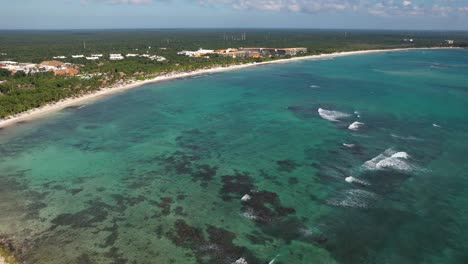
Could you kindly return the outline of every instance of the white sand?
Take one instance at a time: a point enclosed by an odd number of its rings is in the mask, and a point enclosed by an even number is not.
[[[412,48],[404,48],[400,49],[365,50],[361,51],[342,52],[327,54],[315,55],[299,57],[295,57],[288,59],[281,59],[272,61],[256,63],[251,63],[239,65],[233,65],[225,67],[217,67],[189,72],[177,73],[171,73],[159,76],[149,80],[141,81],[131,81],[127,84],[109,87],[78,97],[74,97],[66,99],[10,116],[4,119],[0,119],[0,128],[8,126],[16,123],[22,121],[30,120],[51,112],[57,111],[69,106],[77,105],[93,99],[134,88],[147,84],[174,79],[187,77],[211,73],[240,69],[253,66],[264,65],[278,63],[290,62],[302,60],[319,59],[360,54],[395,51],[411,50]],[[447,49],[445,48],[425,48],[428,49]],[[423,48],[414,48],[415,49],[425,49]]]

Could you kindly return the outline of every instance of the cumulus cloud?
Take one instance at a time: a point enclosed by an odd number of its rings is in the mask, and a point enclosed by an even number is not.
[[[92,2],[99,2],[111,4],[133,4],[137,5],[144,4],[151,4],[152,2],[152,0],[80,0],[80,3],[83,5],[87,5],[91,3]]]
[[[426,1],[408,0],[313,0],[197,0],[199,4],[206,5],[226,5],[238,10],[257,10],[279,12],[284,11],[293,12],[314,13],[327,11],[338,12],[362,12],[377,16],[444,16],[455,13],[459,14],[464,13],[468,13],[468,6],[462,6],[465,0],[430,0]]]

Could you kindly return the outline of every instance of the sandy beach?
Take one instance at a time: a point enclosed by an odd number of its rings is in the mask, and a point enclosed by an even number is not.
[[[296,57],[265,62],[236,65],[232,65],[225,67],[216,67],[207,69],[203,69],[190,72],[172,73],[156,77],[152,79],[141,81],[129,81],[128,83],[121,85],[116,85],[101,89],[92,93],[86,94],[82,96],[69,98],[20,113],[11,116],[0,120],[0,128],[2,128],[20,122],[29,120],[40,117],[46,114],[63,109],[63,108],[84,103],[91,100],[100,98],[100,97],[120,92],[152,83],[187,77],[212,73],[228,71],[241,69],[249,67],[279,63],[291,62],[303,60],[323,59],[341,56],[345,56],[361,54],[375,53],[379,52],[402,51],[414,49],[447,49],[445,48],[402,48],[400,49],[390,49],[368,50],[344,52]]]

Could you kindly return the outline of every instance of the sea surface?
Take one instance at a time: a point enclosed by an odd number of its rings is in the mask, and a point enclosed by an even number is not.
[[[75,107],[70,107],[45,117],[0,130],[0,237],[10,242],[18,256],[29,263],[45,264],[72,263],[202,263],[237,264],[324,263],[365,264],[468,263],[468,49],[387,52],[276,64],[152,84]]]

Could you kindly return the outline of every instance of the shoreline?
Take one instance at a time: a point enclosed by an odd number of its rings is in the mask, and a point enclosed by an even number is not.
[[[223,67],[221,66],[212,68],[202,69],[190,72],[170,73],[146,80],[142,81],[131,81],[127,83],[100,89],[100,90],[77,97],[73,97],[65,99],[36,108],[10,116],[0,120],[0,128],[7,127],[22,122],[40,117],[63,109],[67,107],[77,105],[89,101],[142,86],[149,84],[165,81],[190,77],[206,74],[237,70],[254,66],[259,66],[273,64],[306,60],[310,60],[355,55],[375,53],[415,50],[436,49],[454,49],[449,47],[434,47],[432,48],[407,48],[385,49],[339,52],[324,54],[295,57],[264,62],[233,65]]]

